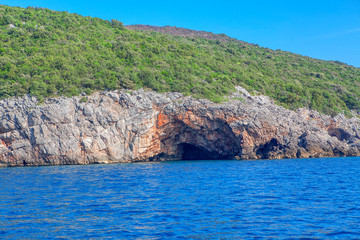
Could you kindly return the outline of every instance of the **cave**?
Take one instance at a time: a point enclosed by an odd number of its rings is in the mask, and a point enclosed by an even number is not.
[[[342,129],[340,128],[333,128],[335,129],[330,129],[328,130],[328,134],[333,137],[335,137],[340,141],[349,140],[351,137],[351,135]]]
[[[276,152],[274,151],[282,150],[283,148],[283,147],[279,142],[277,139],[273,138],[268,142],[260,145],[256,152],[256,154],[262,158],[262,159],[266,159],[269,158],[271,152]]]
[[[215,160],[228,159],[232,159],[232,157],[220,154],[221,153],[216,152],[212,152],[205,149],[205,148],[186,143],[182,143],[181,145],[182,151],[182,160]]]

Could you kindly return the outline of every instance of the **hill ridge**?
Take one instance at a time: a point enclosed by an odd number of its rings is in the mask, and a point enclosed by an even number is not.
[[[140,24],[137,24],[133,25],[128,25],[124,26],[128,29],[135,30],[153,31],[161,33],[170,34],[174,36],[187,37],[198,37],[207,39],[212,40],[218,40],[226,42],[231,41],[238,41],[243,43],[247,43],[246,42],[230,37],[223,33],[218,34],[207,31],[201,30],[193,30],[191,29],[174,26],[167,25],[165,26],[157,26]]]
[[[316,60],[323,61],[356,68],[358,68],[350,64],[336,60],[326,60],[300,54],[280,49],[275,50],[267,47],[259,46],[259,44],[251,43],[232,37],[231,37],[224,33],[214,33],[210,31],[202,30],[195,30],[187,28],[180,27],[168,25],[164,26],[158,26],[142,24],[132,24],[128,25],[125,25],[126,28],[131,30],[150,31],[156,32],[164,34],[169,34],[174,36],[185,37],[195,37],[202,38],[210,40],[218,40],[223,42],[227,42],[231,41],[238,42],[252,46],[260,47],[264,49],[268,49],[272,51],[280,51],[289,53]]]

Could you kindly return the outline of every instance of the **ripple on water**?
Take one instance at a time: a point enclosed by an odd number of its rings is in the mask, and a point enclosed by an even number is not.
[[[267,239],[271,238],[290,239],[360,239],[360,233],[360,163],[360,158],[330,158],[318,159],[255,161],[191,161],[106,165],[39,167],[0,169],[0,238],[19,239],[77,238],[140,239],[161,239],[168,238],[189,239],[237,239],[252,238]]]

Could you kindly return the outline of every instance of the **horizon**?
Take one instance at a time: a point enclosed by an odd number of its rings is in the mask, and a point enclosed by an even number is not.
[[[172,26],[199,31],[211,32],[217,34],[224,34],[235,39],[258,45],[264,48],[275,50],[279,49],[283,51],[290,52],[312,58],[328,61],[339,61],[358,68],[360,67],[360,48],[357,44],[360,40],[360,18],[354,14],[360,10],[360,3],[350,0],[343,3],[328,3],[325,8],[322,4],[327,1],[320,1],[312,6],[311,13],[291,11],[284,15],[272,15],[252,14],[236,16],[228,9],[228,16],[219,14],[221,18],[210,21],[214,10],[211,6],[202,6],[204,9],[213,10],[206,14],[199,14],[202,12],[195,12],[186,13],[182,11],[188,0],[176,9],[171,8],[177,3],[169,4],[169,6],[158,9],[163,1],[159,1],[155,4],[150,4],[151,8],[146,7],[145,1],[139,1],[135,9],[135,15],[133,10],[134,6],[130,3],[116,3],[112,0],[96,5],[92,0],[84,8],[81,0],[75,3],[65,0],[60,3],[50,3],[44,0],[36,1],[13,1],[5,0],[0,4],[9,6],[25,8],[29,6],[47,8],[56,11],[65,11],[82,15],[100,18],[106,20],[116,19],[128,25]],[[285,1],[276,1],[267,12],[278,8],[277,4]],[[278,9],[278,13],[297,4],[291,4]],[[300,29],[290,34],[285,31],[296,27]],[[308,22],[315,23],[312,28],[308,28]],[[305,34],[298,34],[305,29],[309,32]],[[109,8],[109,3],[115,3],[115,7]],[[319,32],[319,29],[325,26],[329,28]],[[225,1],[230,4],[238,4],[234,1]],[[333,18],[333,24],[326,22]],[[152,17],[146,16],[152,11]],[[266,6],[265,1],[256,1],[262,3]],[[116,8],[122,4],[123,8]],[[249,10],[245,6],[242,10]],[[252,20],[245,24],[245,20]],[[164,11],[170,8],[173,11]],[[308,5],[303,3],[302,7]],[[286,20],[287,15],[291,17]],[[304,23],[299,25],[299,21]],[[313,22],[314,18],[318,20]],[[203,20],[199,20],[202,16]]]

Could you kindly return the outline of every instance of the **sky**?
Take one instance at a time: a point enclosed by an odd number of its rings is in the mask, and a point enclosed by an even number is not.
[[[159,26],[167,25],[226,34],[237,39],[252,43],[258,44],[263,47],[278,49],[325,60],[337,60],[360,68],[360,0],[300,0],[287,1],[277,0],[224,0],[220,1],[206,0],[169,0],[165,1],[147,0],[118,1],[112,0],[60,0],[56,1],[46,0],[0,0],[0,4],[23,7],[32,6],[44,7],[49,9],[63,11],[110,20],[117,19],[126,25],[133,24],[143,24]]]

